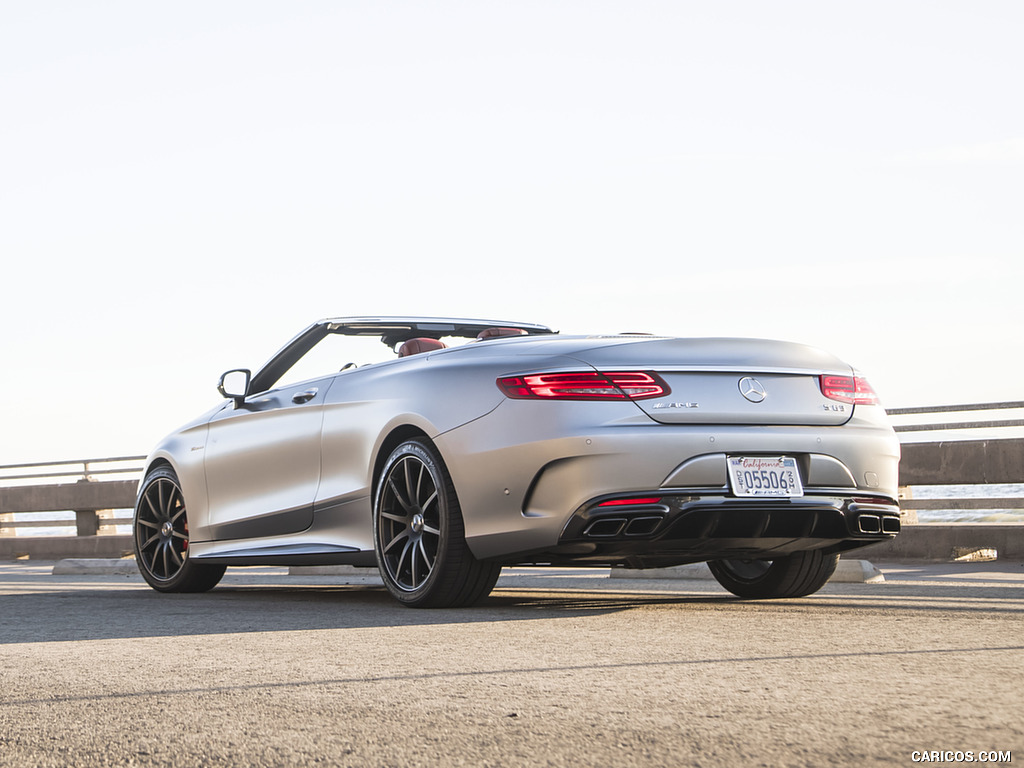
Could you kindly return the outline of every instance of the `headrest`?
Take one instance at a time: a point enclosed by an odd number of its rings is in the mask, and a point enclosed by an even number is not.
[[[492,327],[482,331],[477,335],[477,340],[484,340],[498,337],[527,335],[527,332],[521,329],[513,328]]]
[[[398,351],[398,356],[403,357],[418,354],[425,352],[440,350],[446,348],[445,344],[439,340],[426,337],[420,337],[407,340],[402,344]]]

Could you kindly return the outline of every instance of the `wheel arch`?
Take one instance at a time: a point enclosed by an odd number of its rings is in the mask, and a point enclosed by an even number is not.
[[[380,443],[374,458],[371,476],[371,500],[375,498],[377,486],[385,464],[395,448],[407,440],[421,438],[428,442],[440,456],[439,448],[424,430],[412,424],[402,424],[392,429]]]
[[[174,472],[189,507],[189,518],[191,531],[195,540],[201,540],[205,535],[205,530],[208,513],[206,493],[206,481],[203,454],[202,450],[188,450],[182,447],[181,441],[167,441],[149,454],[145,461],[143,474],[139,482],[136,498],[140,498],[147,479],[154,470],[165,467]]]
[[[166,467],[178,474],[178,470],[169,457],[161,454],[154,454],[147,458],[143,468],[137,491],[137,496],[141,495],[144,486],[147,479],[153,471],[162,467]]]
[[[472,605],[490,593],[501,573],[501,563],[478,561],[468,546],[464,533],[464,522],[453,481],[438,447],[426,432],[410,423],[393,428],[381,442],[373,466],[373,528],[375,557],[386,588],[401,603],[410,607],[454,607]],[[409,470],[408,460],[418,461],[421,466],[416,480]],[[425,468],[430,478],[423,489]],[[404,540],[404,547],[392,546]]]
[[[147,475],[154,470],[162,466],[166,466],[176,471],[172,462],[167,458],[163,456],[159,456],[152,459],[147,465],[144,470],[144,476]]]

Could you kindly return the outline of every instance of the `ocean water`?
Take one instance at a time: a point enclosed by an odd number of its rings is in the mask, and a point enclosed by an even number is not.
[[[76,536],[76,522],[74,512],[69,512],[39,513],[13,513],[14,521],[41,521],[53,522],[53,526],[21,528],[16,529],[18,537],[59,536]],[[131,525],[119,525],[115,527],[117,535],[131,535]],[[131,517],[133,510],[117,510],[117,517]]]
[[[937,499],[982,498],[991,499],[991,507],[971,510],[944,509],[932,510],[917,510],[918,522],[963,522],[967,523],[984,522],[1024,523],[1024,509],[1015,509],[1000,505],[1000,499],[1017,499],[1024,498],[1024,483],[973,485],[928,485],[910,486],[913,499]]]

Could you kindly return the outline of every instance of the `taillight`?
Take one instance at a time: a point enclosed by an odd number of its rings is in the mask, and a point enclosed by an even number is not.
[[[844,403],[872,405],[879,404],[878,396],[865,378],[861,376],[838,376],[825,374],[819,377],[821,391],[827,398]]]
[[[499,378],[496,383],[508,397],[518,399],[609,400],[635,400],[669,395],[670,390],[663,380],[655,374],[644,372],[574,372],[570,373],[549,373]]]

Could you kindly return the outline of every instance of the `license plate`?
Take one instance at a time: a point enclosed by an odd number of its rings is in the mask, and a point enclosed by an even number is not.
[[[749,497],[798,497],[804,495],[795,458],[789,457],[728,457],[729,476],[733,492],[736,496]]]

